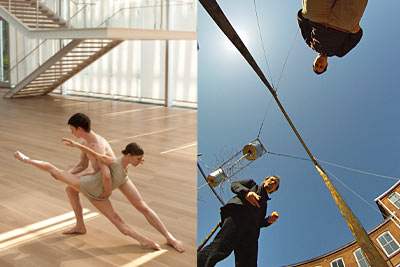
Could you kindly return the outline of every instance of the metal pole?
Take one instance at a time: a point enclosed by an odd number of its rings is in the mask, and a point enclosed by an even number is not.
[[[36,0],[36,30],[38,30],[39,26],[38,28],[39,22],[38,23],[39,8],[39,0]]]
[[[198,251],[200,251],[203,247],[208,241],[216,231],[218,228],[218,227],[222,226],[221,223],[221,221],[218,222],[218,223],[209,234],[205,239],[199,246],[197,250]],[[203,177],[209,186],[212,191],[223,206],[226,204],[224,202],[215,191],[208,183],[206,177],[206,176],[199,163],[198,161],[197,164],[197,165]]]
[[[206,176],[203,171],[198,161],[197,164],[197,165],[203,177],[214,194],[223,206],[225,205],[224,201],[221,198],[211,186],[208,182],[206,178]]]
[[[218,222],[218,223],[209,234],[203,241],[199,246],[197,249],[197,252],[199,252],[204,246],[216,231],[218,228],[219,227],[221,226],[221,221]]]
[[[165,87],[164,106],[168,107],[172,105],[172,101],[171,89],[169,85],[169,76],[170,72],[169,67],[169,40],[165,40],[165,83],[164,81]],[[169,30],[169,0],[166,0],[166,29],[164,30]],[[163,10],[162,4],[161,6],[161,14],[163,13],[162,8]],[[160,27],[162,24],[162,16],[161,19],[161,23]]]
[[[352,232],[358,244],[364,253],[371,266],[388,266],[383,258],[364,229],[331,182],[326,174],[319,165],[313,156],[290,119],[277,97],[276,93],[273,89],[250,53],[228,20],[215,0],[199,0],[202,5],[219,27],[235,46],[257,74],[270,91],[283,114],[305,150],[314,164],[329,190],[333,198]]]
[[[3,82],[4,82],[4,61],[3,56],[5,47],[4,49],[3,45],[3,34],[5,26],[5,24],[3,20],[0,20],[0,81]]]

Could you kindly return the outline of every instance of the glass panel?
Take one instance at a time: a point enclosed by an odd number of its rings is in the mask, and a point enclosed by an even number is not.
[[[104,0],[100,1],[90,1],[70,2],[68,6],[69,10],[70,18],[67,18],[73,28],[102,28],[106,27],[121,28],[160,29],[164,29],[186,31],[196,31],[196,21],[195,19],[197,11],[197,1],[193,0],[174,1],[172,0]],[[175,24],[175,20],[182,20],[183,19],[188,22]]]
[[[1,33],[0,38],[0,81],[2,82],[9,81],[9,76],[8,72],[9,66],[9,40],[8,35],[9,37],[8,30],[8,24],[6,21],[0,20],[0,29]]]
[[[333,261],[332,260],[331,265],[333,267],[344,267],[344,264],[342,259],[337,259]]]
[[[399,247],[397,243],[396,243],[388,232],[387,232],[378,237],[378,240],[381,245],[387,254],[390,255],[392,254],[399,249]]]
[[[392,243],[391,241],[390,246],[394,249],[392,250],[396,250],[399,249],[399,245],[398,247],[397,242],[396,244],[394,240],[392,240]]]
[[[23,20],[24,24],[33,30],[66,28],[66,24],[68,28],[103,28],[107,27],[120,28],[130,28],[185,31],[196,31],[197,25],[196,15],[197,13],[197,0],[191,0],[100,0],[41,0],[36,2],[37,6],[27,6],[23,14],[19,13],[18,19]],[[58,20],[49,21],[48,18],[55,18]],[[9,9],[9,5],[4,5],[5,9]],[[11,9],[13,14],[16,15],[15,10]],[[186,23],[178,23],[182,20],[186,21]]]
[[[392,202],[399,210],[400,208],[400,195],[396,192],[393,193],[393,194],[389,196],[389,198],[390,202]]]
[[[366,258],[361,249],[357,249],[354,253],[355,256],[358,264],[361,267],[370,267],[370,266]]]

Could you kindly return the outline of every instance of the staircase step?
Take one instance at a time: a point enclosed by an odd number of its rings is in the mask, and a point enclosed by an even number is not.
[[[60,28],[65,28],[66,26],[65,24],[61,23],[55,23],[44,21],[40,21],[40,19],[37,23],[37,21],[29,21],[21,20],[23,23],[29,26],[36,25],[38,22],[38,25],[49,27]]]
[[[33,12],[37,12],[40,14],[44,12],[38,11],[37,10],[37,9],[33,7],[29,7],[15,6],[11,5],[10,8],[8,6],[4,8],[10,11],[10,9],[12,13],[15,11],[20,11]]]
[[[11,3],[11,4],[20,3],[26,4],[30,4],[33,2],[29,1],[17,0],[12,0]],[[0,2],[4,2],[8,3],[8,0],[0,0]],[[36,3],[37,2],[33,3],[36,4]]]
[[[24,15],[29,16],[27,15],[33,16],[37,16],[45,18],[49,18],[50,17],[51,19],[51,16],[44,15],[40,13],[37,13],[35,9],[35,11],[30,11],[24,10],[26,11],[15,11],[11,13],[17,16],[20,15]]]
[[[29,3],[25,2],[14,2],[14,1],[9,4],[8,1],[0,1],[0,5],[4,6],[5,8],[12,7],[23,7],[36,8],[34,7]]]
[[[40,26],[32,25],[28,25],[29,28],[34,30],[34,29],[38,28],[39,29],[59,29],[62,27],[56,27],[42,26],[38,25]]]
[[[115,41],[105,40],[104,41],[98,40],[72,40],[67,46],[71,51],[58,52],[60,58],[41,73],[37,74],[36,78],[33,78],[29,83],[25,82],[26,86],[17,91],[10,97],[21,97],[35,95],[45,94],[55,89],[95,61],[122,42],[119,40]],[[52,61],[49,59],[46,64]],[[18,90],[18,85],[17,85],[15,90]]]
[[[53,22],[58,21],[61,19],[59,18],[50,18],[46,16],[38,16],[31,14],[33,15],[29,14],[30,15],[26,14],[24,14],[27,16],[23,16],[15,15],[19,18],[20,17],[27,20],[32,20],[36,21],[37,19],[41,21],[51,21]]]

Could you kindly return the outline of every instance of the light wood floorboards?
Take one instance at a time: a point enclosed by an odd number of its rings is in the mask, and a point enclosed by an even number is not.
[[[42,266],[133,266],[137,265],[151,267],[178,266],[196,266],[196,219],[197,215],[196,200],[196,140],[197,114],[196,110],[179,108],[167,108],[162,106],[89,98],[52,95],[41,97],[21,99],[2,99],[4,93],[0,91],[0,237],[0,266]],[[31,166],[22,164],[13,158],[13,152],[18,149],[32,158],[49,161],[61,169],[69,169],[79,161],[79,151],[61,144],[59,140],[63,137],[73,138],[67,124],[68,118],[76,112],[86,113],[91,119],[93,131],[108,139],[117,157],[128,142],[136,142],[143,146],[145,153],[145,163],[137,168],[129,167],[129,176],[140,192],[145,201],[160,217],[171,233],[184,242],[187,252],[180,254],[167,245],[164,239],[126,199],[118,190],[113,191],[111,200],[115,209],[123,219],[137,230],[159,243],[165,251],[154,254],[152,250],[141,248],[137,242],[123,235],[102,215],[92,217],[86,221],[88,233],[84,235],[67,236],[60,234],[66,227],[57,230],[58,223],[52,224],[57,228],[51,231],[49,227],[26,229],[30,225],[71,212],[71,208],[65,192],[65,185],[55,180],[49,175]],[[93,212],[97,211],[82,194],[83,207]],[[6,233],[12,234],[15,229],[24,229],[25,233],[4,237]]]

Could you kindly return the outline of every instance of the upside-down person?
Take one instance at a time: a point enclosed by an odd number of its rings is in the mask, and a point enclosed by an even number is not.
[[[316,74],[321,74],[327,70],[328,62],[328,57],[336,56],[343,57],[358,44],[362,37],[363,32],[359,24],[367,5],[368,0],[302,0],[302,9],[298,11],[297,16],[298,24],[303,38],[308,46],[318,53],[313,65],[313,69]]]

